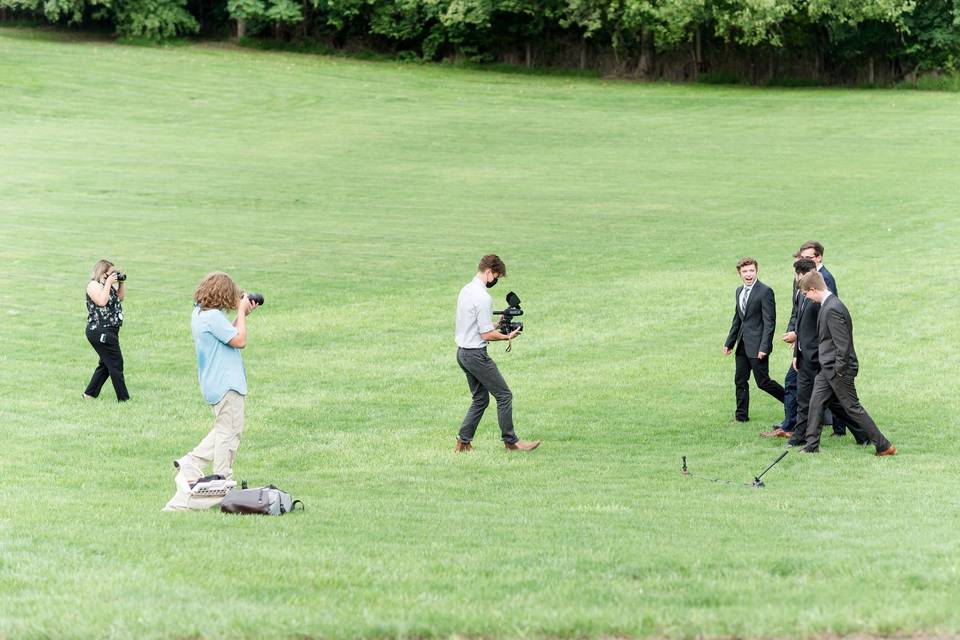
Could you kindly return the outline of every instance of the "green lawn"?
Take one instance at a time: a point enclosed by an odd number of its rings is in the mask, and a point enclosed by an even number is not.
[[[960,202],[960,95],[940,93],[673,86],[515,75],[245,51],[213,46],[141,49],[0,28],[0,586],[0,638],[244,638],[700,636],[801,637],[825,634],[960,633],[960,503],[957,474]],[[733,310],[737,258],[758,257],[761,279],[777,289],[781,331],[789,311],[790,254],[808,238],[819,239],[855,321],[863,403],[901,453],[892,460],[829,438],[818,457],[787,456],[761,491],[699,482],[679,474],[681,454],[702,474],[747,481],[777,455],[781,444],[756,437],[782,415],[775,402],[752,389],[752,422],[733,426],[733,361],[720,355]],[[268,300],[250,319],[246,431],[235,470],[253,484],[276,483],[307,503],[306,512],[281,519],[159,512],[174,490],[172,462],[210,429],[211,415],[199,392],[189,324],[193,288],[206,271],[224,269]],[[523,298],[527,331],[510,354],[491,348],[514,392],[518,433],[545,443],[530,456],[503,452],[492,405],[479,430],[476,454],[457,457],[451,449],[469,394],[454,357],[453,308],[480,255],[494,250],[504,258],[511,276],[493,290],[497,304],[510,289]],[[84,338],[83,286],[94,260],[109,256],[130,276],[122,337],[132,402],[118,407],[109,385],[96,403],[80,400],[96,357]],[[770,370],[782,379],[789,353],[778,345]]]

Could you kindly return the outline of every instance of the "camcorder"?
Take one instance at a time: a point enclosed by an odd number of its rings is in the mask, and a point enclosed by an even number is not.
[[[255,292],[248,292],[244,295],[250,300],[260,306],[264,305],[264,298],[263,294]]]
[[[523,311],[520,307],[521,301],[517,295],[511,291],[506,296],[507,308],[501,311],[494,311],[494,315],[502,315],[498,327],[499,332],[504,335],[508,335],[515,330],[523,331],[523,322],[513,322],[513,318],[523,315]]]

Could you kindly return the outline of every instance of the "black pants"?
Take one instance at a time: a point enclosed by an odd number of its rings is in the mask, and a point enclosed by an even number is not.
[[[493,394],[497,401],[498,422],[501,430],[502,440],[506,443],[516,443],[518,439],[514,431],[512,415],[512,393],[500,373],[496,364],[487,354],[486,348],[474,349],[457,348],[457,362],[465,374],[472,396],[472,403],[463,420],[458,437],[461,442],[468,443],[472,441],[481,418],[489,402],[489,395]]]
[[[748,384],[751,372],[759,389],[771,395],[783,404],[785,396],[784,388],[769,377],[768,358],[761,359],[748,357],[741,341],[737,346],[735,354],[736,362],[735,378],[736,398],[736,408],[735,419],[739,421],[749,421],[749,388]]]
[[[818,363],[808,360],[801,352],[797,359],[797,415],[796,419],[794,441],[802,441],[807,428],[810,401],[812,393],[814,381],[819,370]]]
[[[804,437],[806,450],[815,451],[820,448],[821,418],[824,408],[828,407],[847,422],[848,427],[858,442],[868,441],[874,445],[877,452],[885,450],[892,445],[879,430],[872,419],[859,402],[853,378],[836,376],[830,377],[821,369],[814,380],[810,402],[806,433]]]
[[[825,412],[823,423],[832,425],[834,433],[841,436],[846,434],[848,422],[843,419],[842,417],[833,415],[831,410],[827,409]]]
[[[111,379],[118,401],[125,401],[129,399],[124,377],[124,364],[119,342],[118,330],[109,328],[92,331],[87,331],[87,338],[99,356],[99,362],[84,393],[89,396],[98,397],[103,386],[107,379]]]

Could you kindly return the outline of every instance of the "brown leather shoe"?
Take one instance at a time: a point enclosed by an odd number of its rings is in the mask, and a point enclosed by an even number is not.
[[[792,438],[794,434],[792,433],[794,432],[789,432],[781,429],[780,433],[777,434],[776,437],[783,438]]]
[[[892,456],[896,454],[896,448],[892,445],[885,450],[876,452],[875,456],[879,457],[888,456]]]
[[[470,443],[464,443],[458,439],[456,443],[455,452],[471,452],[475,450]]]
[[[537,448],[541,443],[541,441],[538,440],[534,441],[518,441],[514,443],[505,443],[505,448],[509,451],[531,451]]]
[[[760,432],[760,436],[766,438],[785,437],[781,435],[784,433],[783,429],[779,427],[775,427],[773,430],[765,432]]]

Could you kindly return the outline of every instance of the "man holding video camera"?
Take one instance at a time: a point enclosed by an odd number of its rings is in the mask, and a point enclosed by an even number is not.
[[[495,285],[500,277],[506,277],[506,268],[499,256],[491,254],[482,257],[475,278],[461,289],[457,300],[456,323],[457,362],[465,374],[472,396],[472,403],[463,420],[456,443],[456,452],[473,451],[472,442],[479,422],[488,404],[490,393],[496,398],[498,419],[506,450],[530,451],[540,446],[540,441],[521,441],[515,434],[512,415],[512,394],[496,365],[487,353],[487,342],[492,341],[513,340],[520,332],[519,327],[504,335],[492,322],[492,299],[487,290]]]

